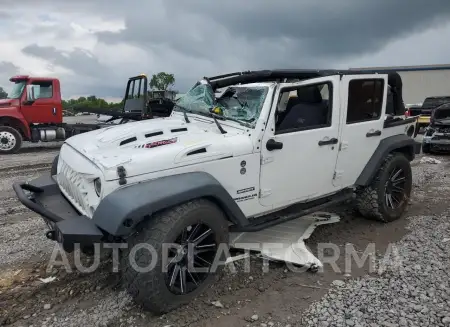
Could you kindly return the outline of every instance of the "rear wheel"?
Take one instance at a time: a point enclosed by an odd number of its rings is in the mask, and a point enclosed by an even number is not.
[[[223,263],[226,258],[224,250],[228,251],[228,223],[224,214],[215,204],[207,200],[199,199],[178,206],[152,216],[142,224],[137,234],[132,237],[128,244],[128,248],[122,253],[121,262],[123,269],[123,281],[128,291],[135,301],[149,311],[159,314],[165,313],[191,301],[214,281],[215,276],[223,269]]]
[[[10,154],[18,152],[20,150],[23,140],[21,135],[19,131],[18,131],[12,127],[8,126],[0,126],[0,154]]]
[[[387,156],[371,184],[364,188],[358,191],[357,195],[356,204],[357,209],[364,217],[384,222],[390,222],[400,218],[408,204],[412,187],[412,173],[409,160],[401,153],[392,153]]]

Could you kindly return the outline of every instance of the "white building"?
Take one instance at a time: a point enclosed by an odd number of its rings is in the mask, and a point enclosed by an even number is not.
[[[403,99],[405,104],[413,104],[422,103],[425,98],[431,96],[450,96],[450,64],[445,65],[408,66],[406,66],[355,68],[349,68],[352,70],[375,70],[380,72],[397,71],[401,76],[403,84]]]

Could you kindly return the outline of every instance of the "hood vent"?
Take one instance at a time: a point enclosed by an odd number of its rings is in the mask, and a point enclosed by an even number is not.
[[[171,132],[173,133],[187,131],[187,128],[175,128],[177,129],[172,129]]]
[[[185,155],[188,156],[204,153],[206,153],[207,152],[206,148],[201,148],[190,152]]]
[[[121,146],[137,141],[137,137],[132,137],[121,141],[119,145]],[[165,133],[162,131],[156,131],[158,132],[153,132],[145,134],[145,138],[149,138],[162,135]],[[173,133],[182,132],[186,132],[189,130],[186,128],[173,128],[175,129],[171,129],[172,134]],[[206,152],[206,151],[207,150],[203,151]]]
[[[120,146],[124,145],[137,141],[137,138],[135,137],[131,137],[133,138],[129,138],[124,140],[120,142]]]
[[[145,137],[148,138],[156,136],[163,135],[163,132],[161,131],[157,132],[156,132],[145,134]]]

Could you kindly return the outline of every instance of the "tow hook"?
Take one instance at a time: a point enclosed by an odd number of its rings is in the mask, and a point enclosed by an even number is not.
[[[51,230],[51,231],[46,232],[46,237],[50,240],[55,241],[56,239],[56,235],[55,231]]]

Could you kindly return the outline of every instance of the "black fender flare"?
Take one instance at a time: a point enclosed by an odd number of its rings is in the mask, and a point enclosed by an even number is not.
[[[51,167],[51,176],[56,175],[57,173],[57,168],[59,160],[59,154],[53,159]]]
[[[416,142],[413,138],[409,137],[405,134],[401,134],[388,137],[382,140],[371,157],[363,170],[357,179],[354,185],[361,186],[366,186],[370,184],[384,160],[389,153],[396,152],[404,153],[407,158],[411,161],[414,160],[416,154],[420,153],[420,143]]]
[[[211,175],[205,172],[191,172],[158,178],[144,182],[128,185],[109,194],[101,201],[92,218],[94,223],[101,229],[113,236],[123,237],[131,234],[135,229],[136,225],[156,212],[199,198],[207,198],[213,201],[224,211],[230,222],[239,226],[244,226],[248,224],[248,220],[240,208],[221,184]]]

